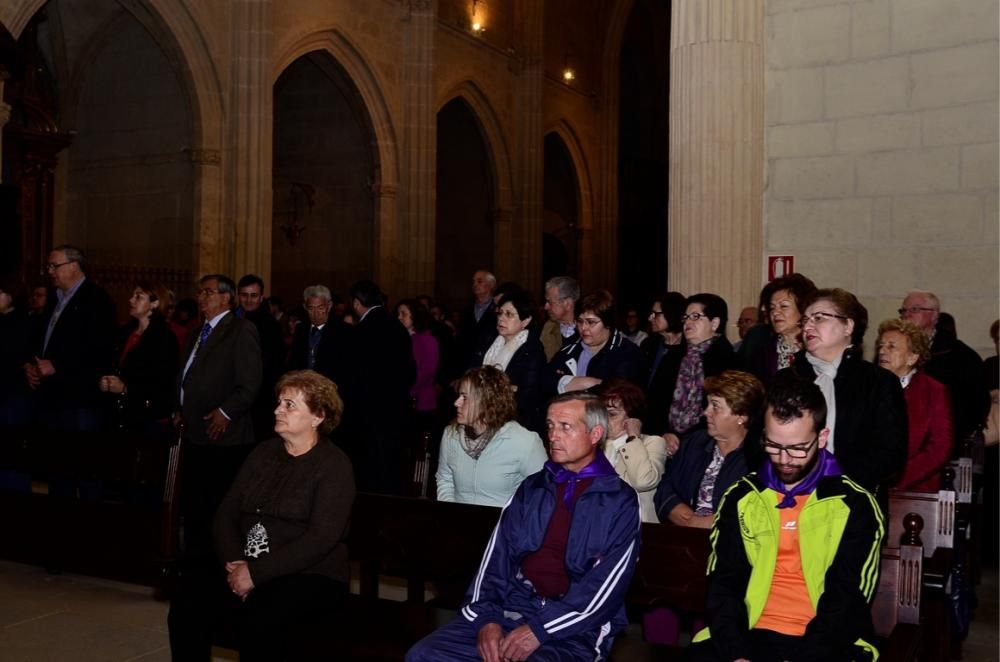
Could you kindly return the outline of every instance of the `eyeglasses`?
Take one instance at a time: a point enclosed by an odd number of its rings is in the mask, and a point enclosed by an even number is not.
[[[545,299],[545,303],[551,306],[554,306],[559,304],[566,300],[569,297],[561,297],[563,298],[549,299]]]
[[[849,319],[847,316],[823,312],[818,312],[811,315],[803,315],[798,324],[799,327],[804,327],[808,324],[812,324],[814,326],[818,326],[824,323],[830,319],[834,319],[845,320]]]
[[[219,293],[218,289],[207,288],[203,288],[196,291],[199,296],[203,295],[204,296],[212,296]]]
[[[663,311],[650,310],[647,317],[651,317],[655,318],[659,316],[664,315]]]
[[[603,322],[598,318],[585,318],[581,317],[576,320],[577,325],[584,326],[588,328],[592,328]]]
[[[61,267],[72,263],[75,260],[70,260],[60,263],[47,263],[44,268],[48,271],[52,271],[56,270]]]
[[[688,320],[697,322],[702,319],[709,319],[709,316],[703,313],[695,312],[696,313],[685,314],[681,316],[681,322],[688,321]]]
[[[785,446],[775,443],[769,439],[765,438],[763,446],[765,451],[770,455],[780,457],[782,452],[786,453],[790,459],[803,459],[807,457],[809,452],[818,441],[818,434],[813,440],[807,443],[799,444],[791,446]]]
[[[498,316],[503,318],[510,319],[516,318],[519,319],[519,314],[515,311],[501,310],[498,312]]]
[[[897,312],[901,317],[907,314],[916,314],[920,312],[936,312],[936,309],[925,307],[912,306],[907,308],[903,307],[899,308]]]

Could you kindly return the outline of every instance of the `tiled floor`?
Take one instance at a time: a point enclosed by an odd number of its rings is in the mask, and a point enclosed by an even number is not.
[[[50,575],[40,568],[0,561],[0,662],[166,662],[170,660],[166,626],[167,605],[154,600],[148,588],[72,575]],[[998,577],[996,569],[985,572],[978,592],[980,603],[970,635],[964,646],[964,659],[971,662],[998,662]],[[628,654],[616,658],[615,662],[641,662],[642,657]],[[218,650],[214,659],[219,662],[235,660],[225,651]]]

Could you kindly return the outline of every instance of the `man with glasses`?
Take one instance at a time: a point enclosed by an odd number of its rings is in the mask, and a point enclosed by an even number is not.
[[[560,348],[575,341],[579,338],[575,322],[575,304],[580,298],[580,287],[576,280],[567,276],[560,276],[549,279],[545,284],[545,303],[544,307],[549,317],[540,334],[540,340],[544,348],[547,361],[551,361]]]
[[[251,417],[251,409],[261,384],[262,366],[259,338],[255,326],[231,313],[237,290],[232,280],[220,274],[209,274],[198,281],[197,300],[203,324],[191,332],[181,354],[182,368],[177,382],[179,410],[174,422],[183,422],[187,443],[182,471],[181,512],[184,519],[186,559],[197,567],[214,558],[211,541],[212,516],[255,440]]]
[[[106,292],[87,277],[85,256],[78,247],[62,244],[50,252],[46,269],[56,294],[48,297],[44,315],[32,341],[32,353],[23,365],[24,375],[38,405],[37,419],[44,426],[63,430],[92,431],[101,428],[102,395],[99,389],[100,376],[111,373],[111,360],[116,332],[114,304]]]
[[[695,635],[688,660],[865,660],[874,658],[870,604],[878,584],[880,548],[885,526],[873,495],[844,475],[834,456],[827,451],[826,402],[818,386],[787,371],[778,374],[768,394],[763,445],[768,457],[761,470],[739,480],[722,498],[711,536],[712,549],[708,563],[707,607],[709,627]]]
[[[940,302],[937,296],[928,291],[914,290],[908,293],[898,311],[901,319],[911,322],[923,331],[931,342],[931,357],[924,366],[924,373],[945,385],[951,396],[956,444],[960,444],[983,422],[990,405],[989,393],[983,380],[982,360],[978,353],[960,340],[955,334],[941,327],[938,323],[940,315]]]

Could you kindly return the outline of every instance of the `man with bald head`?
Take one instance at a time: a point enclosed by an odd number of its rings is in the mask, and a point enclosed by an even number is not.
[[[926,373],[947,387],[951,396],[956,444],[961,444],[983,420],[990,406],[989,394],[983,378],[982,361],[978,353],[960,340],[951,331],[939,324],[941,306],[938,297],[930,291],[912,290],[906,296],[899,311],[900,318],[914,324],[926,334],[931,342],[931,359],[923,366]]]

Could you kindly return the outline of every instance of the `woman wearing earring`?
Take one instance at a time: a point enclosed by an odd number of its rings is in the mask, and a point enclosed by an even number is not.
[[[669,521],[678,525],[705,528],[711,528],[714,513],[721,497],[728,487],[749,472],[743,446],[749,431],[760,416],[765,394],[763,384],[755,377],[745,372],[729,370],[705,380],[704,389],[708,402],[704,412],[708,427],[695,429],[682,437],[679,450],[671,462],[657,492],[655,500],[660,521]]]
[[[899,379],[890,372],[863,359],[862,343],[868,322],[868,311],[851,292],[836,288],[818,290],[806,301],[801,321],[803,349],[788,369],[819,386],[828,404],[827,427],[830,431],[827,449],[833,453],[847,476],[874,494],[881,487],[881,497],[885,497],[887,490],[905,466],[907,447],[907,415],[905,402]]]
[[[169,294],[162,286],[141,282],[135,287],[129,301],[129,320],[120,331],[114,357],[117,368],[116,373],[100,377],[99,386],[101,390],[115,396],[114,403],[119,413],[119,425],[148,436],[160,437],[170,433],[169,421],[174,405],[178,364],[178,347],[176,337],[171,331],[162,314],[162,307],[166,306]]]

